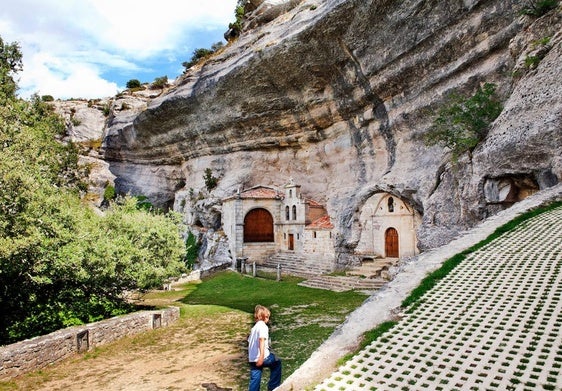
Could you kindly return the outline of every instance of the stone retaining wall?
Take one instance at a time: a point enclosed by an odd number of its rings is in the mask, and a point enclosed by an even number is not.
[[[94,323],[72,327],[57,331],[47,335],[37,337],[9,345],[0,348],[0,379],[8,379],[46,366],[64,359],[77,353],[85,352],[97,346],[103,345],[127,336],[134,335],[149,330],[161,327],[165,327],[178,320],[180,316],[180,309],[176,307],[171,307],[162,310],[144,311],[113,318]]]

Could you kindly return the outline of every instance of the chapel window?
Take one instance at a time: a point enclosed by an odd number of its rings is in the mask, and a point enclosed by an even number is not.
[[[393,197],[389,197],[388,202],[388,212],[394,212],[394,201]]]
[[[293,217],[292,215],[293,219],[293,220],[297,220],[297,210],[296,205],[293,205],[292,209]]]

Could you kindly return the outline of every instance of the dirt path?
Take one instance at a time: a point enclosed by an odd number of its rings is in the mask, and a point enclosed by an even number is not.
[[[245,341],[250,321],[248,314],[218,307],[211,315],[204,315],[193,305],[188,315],[169,327],[155,330],[133,337],[124,339],[75,358],[70,359],[38,372],[20,377],[13,382],[18,390],[118,390],[122,391],[187,390],[205,390],[210,391],[230,389],[237,390],[246,382]],[[213,382],[220,388],[212,387]]]

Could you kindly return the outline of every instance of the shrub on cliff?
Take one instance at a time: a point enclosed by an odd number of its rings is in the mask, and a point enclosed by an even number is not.
[[[130,89],[134,89],[142,87],[141,86],[141,82],[137,79],[130,79],[126,84],[126,88]]]
[[[526,5],[521,9],[521,14],[530,16],[539,17],[545,14],[551,10],[557,8],[559,1],[557,0],[531,0],[526,2]]]
[[[479,87],[473,96],[467,97],[454,93],[449,96],[446,104],[439,110],[430,130],[426,133],[424,140],[427,145],[434,145],[439,144],[451,150],[454,162],[463,153],[473,150],[476,145],[487,136],[489,125],[500,115],[502,108],[501,104],[495,97],[495,84],[485,83],[483,87]]]
[[[191,67],[195,65],[201,61],[203,61],[208,58],[213,54],[224,47],[223,42],[215,42],[211,47],[211,49],[203,48],[198,48],[194,50],[192,56],[190,60],[182,63],[182,65],[185,69],[184,68],[184,73],[188,71]]]
[[[168,78],[165,74],[165,76],[155,78],[155,79],[151,85],[150,87],[153,89],[160,89],[164,88],[168,86]]]
[[[209,192],[218,186],[218,178],[214,176],[211,169],[210,168],[206,168],[203,177],[206,188]]]

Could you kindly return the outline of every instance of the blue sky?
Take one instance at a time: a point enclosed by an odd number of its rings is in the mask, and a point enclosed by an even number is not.
[[[4,0],[0,0],[0,35],[5,43],[19,42],[23,55],[24,70],[18,74],[19,95],[27,99],[31,94],[50,95],[60,99],[77,98],[100,98],[112,96],[124,89],[128,80],[137,79],[143,82],[151,82],[157,77],[166,76],[172,80],[183,72],[182,62],[189,60],[195,48],[210,48],[213,43],[220,41],[224,43],[223,34],[233,20],[237,0]]]

